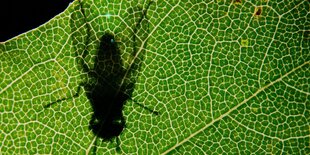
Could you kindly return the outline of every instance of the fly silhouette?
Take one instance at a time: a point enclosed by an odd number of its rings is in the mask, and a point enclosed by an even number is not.
[[[93,69],[89,69],[86,64],[83,64],[83,69],[87,72],[89,77],[96,81],[90,82],[93,84],[82,84],[78,86],[77,93],[71,97],[58,100],[49,104],[44,107],[47,108],[56,103],[62,101],[79,96],[81,87],[83,86],[86,92],[87,97],[91,104],[93,110],[93,114],[89,123],[89,129],[98,137],[105,141],[109,141],[116,137],[120,135],[123,130],[125,126],[125,122],[124,118],[122,114],[123,107],[127,100],[131,100],[136,104],[154,114],[158,116],[158,112],[148,108],[137,102],[133,101],[131,98],[131,94],[134,88],[134,83],[123,83],[122,81],[127,70],[122,67],[122,63],[119,49],[113,35],[109,33],[105,33],[101,38]]]
[[[142,104],[131,99],[132,93],[134,89],[135,80],[131,80],[131,82],[124,82],[126,77],[133,71],[139,70],[139,66],[140,62],[133,63],[129,69],[124,69],[120,50],[113,34],[109,33],[106,33],[101,37],[94,63],[94,67],[90,69],[84,61],[82,61],[82,67],[84,72],[86,72],[91,82],[83,83],[78,86],[76,94],[69,98],[60,99],[45,106],[47,108],[58,102],[77,97],[80,95],[81,87],[84,87],[85,92],[88,99],[91,104],[93,110],[93,114],[89,123],[89,128],[94,134],[98,138],[100,138],[105,141],[110,141],[114,138],[116,138],[117,150],[119,146],[118,137],[122,132],[125,127],[125,121],[122,112],[124,104],[129,100],[131,100],[136,104],[153,114],[158,116],[158,112],[146,107]],[[146,13],[146,11],[143,11],[141,20],[138,21],[137,25],[134,29],[134,34],[136,32]],[[136,34],[133,35],[134,49],[133,53],[136,54]],[[96,145],[97,139],[95,141],[95,146],[93,152],[96,153]],[[146,7],[148,8],[150,4]]]
[[[102,35],[101,41],[98,52],[95,62],[94,69],[90,70],[90,74],[92,78],[96,79],[96,85],[86,85],[85,89],[90,91],[87,92],[87,96],[91,103],[94,112],[91,119],[89,126],[90,130],[92,130],[94,134],[101,138],[105,140],[109,140],[114,137],[119,136],[125,126],[125,122],[122,113],[123,106],[126,101],[131,98],[131,92],[125,94],[124,86],[120,85],[122,79],[125,73],[125,71],[122,66],[120,56],[120,52],[118,48],[113,35],[109,34]]]

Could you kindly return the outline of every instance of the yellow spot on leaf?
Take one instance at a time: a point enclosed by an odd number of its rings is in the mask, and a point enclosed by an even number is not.
[[[256,7],[255,8],[254,13],[254,17],[258,18],[262,15],[263,11],[263,8],[260,6]]]
[[[241,42],[241,47],[248,47],[248,40],[246,39],[242,39]]]
[[[255,113],[259,112],[258,111],[258,108],[251,108],[251,110]]]
[[[242,4],[242,0],[233,0],[233,3],[236,5],[241,5]]]

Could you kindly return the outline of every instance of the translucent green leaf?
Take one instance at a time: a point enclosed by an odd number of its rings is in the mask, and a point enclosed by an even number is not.
[[[255,1],[236,0],[230,1],[219,0],[215,1],[153,1],[127,1],[115,2],[86,0],[73,2],[64,12],[37,28],[0,44],[0,152],[4,154],[63,154],[84,153],[113,154],[117,153],[130,154],[219,154],[310,154],[310,148],[310,51],[310,40],[309,1],[300,0],[290,1],[273,1],[269,0]],[[78,92],[78,87],[81,83],[91,82],[80,63],[84,62],[89,68],[93,68],[100,37],[106,33],[112,33],[119,44],[124,69],[130,69],[138,60],[138,69],[123,77],[123,81],[134,81],[135,86],[131,98],[124,106],[123,113],[126,123],[126,127],[119,137],[119,150],[115,139],[110,142],[98,140],[88,127],[93,111],[84,87]],[[159,116],[154,115],[140,105],[159,112]],[[48,108],[44,108],[48,103],[60,101]],[[73,97],[75,93],[80,93],[77,97]],[[146,17],[141,20],[145,11]]]

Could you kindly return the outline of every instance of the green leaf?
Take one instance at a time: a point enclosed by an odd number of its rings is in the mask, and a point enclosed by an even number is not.
[[[136,154],[250,154],[310,154],[310,123],[310,40],[309,1],[300,0],[292,1],[272,1],[268,0],[256,1],[235,0],[231,1],[218,0],[210,2],[200,1],[183,2],[174,0],[168,1],[156,0],[146,9],[149,2],[139,1],[129,1],[115,2],[86,0],[73,2],[64,12],[37,28],[0,44],[0,142],[0,152],[7,154],[68,154],[76,153],[83,154],[95,151],[99,154],[131,153]],[[79,85],[88,79],[79,62],[85,61],[89,68],[93,67],[100,37],[106,32],[114,34],[122,52],[123,68],[128,69],[136,60],[142,60],[138,70],[124,78],[135,81],[132,99],[146,107],[161,113],[156,116],[132,101],[127,101],[122,112],[126,121],[126,127],[120,136],[120,151],[117,153],[117,142],[95,141],[97,137],[87,128],[93,111],[83,87],[78,97],[72,97],[77,91]],[[140,26],[135,25],[143,15],[145,9],[147,13]],[[48,108],[43,106],[64,99]]]

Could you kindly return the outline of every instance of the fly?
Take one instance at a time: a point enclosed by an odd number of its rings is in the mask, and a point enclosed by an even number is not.
[[[123,81],[130,72],[135,71],[139,69],[139,62],[134,63],[126,70],[122,65],[121,53],[114,35],[110,33],[106,33],[101,37],[94,63],[94,67],[90,69],[84,61],[82,61],[82,65],[83,71],[87,73],[87,75],[91,82],[83,83],[78,86],[76,94],[69,98],[60,99],[45,106],[47,108],[58,102],[78,97],[80,93],[81,87],[83,87],[86,93],[87,98],[91,104],[93,110],[93,114],[89,123],[89,129],[96,135],[95,146],[93,151],[96,152],[96,143],[98,137],[105,141],[109,141],[116,137],[117,146],[117,150],[119,150],[119,142],[117,137],[119,136],[125,127],[125,121],[122,113],[123,107],[127,100],[131,100],[132,92],[134,89],[134,82],[125,82]],[[136,36],[137,30],[145,15],[146,17],[146,9],[142,13],[142,18],[139,20],[134,29],[133,40],[134,44],[133,53],[136,54]],[[160,113],[158,112],[146,107],[139,103],[132,100],[136,104],[137,104],[156,116]],[[148,8],[151,3],[150,1],[147,7]]]

